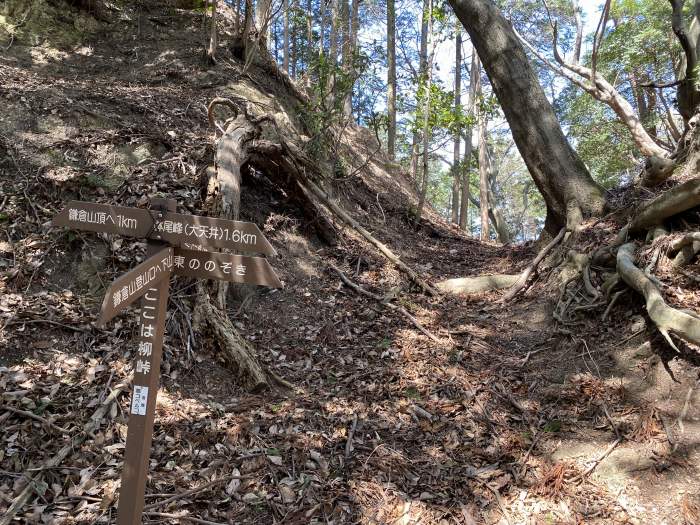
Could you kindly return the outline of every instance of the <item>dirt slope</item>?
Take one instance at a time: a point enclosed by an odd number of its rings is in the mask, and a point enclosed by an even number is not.
[[[524,299],[505,309],[494,308],[495,296],[431,299],[413,292],[403,276],[364,241],[337,223],[339,244],[330,248],[315,238],[312,221],[275,181],[253,171],[244,177],[242,218],[260,224],[280,255],[272,261],[286,287],[281,291],[259,290],[245,300],[230,301],[230,314],[268,367],[297,387],[290,395],[246,393],[201,336],[188,329],[191,281],[176,278],[170,307],[147,500],[150,504],[218,478],[222,483],[171,504],[152,508],[149,520],[177,524],[179,513],[221,523],[699,523],[697,371],[689,362],[671,359],[636,305],[621,300],[608,331],[600,331],[599,312],[573,326],[553,325],[544,286],[535,285]],[[110,523],[114,520],[126,427],[136,313],[132,310],[101,331],[92,326],[105,285],[144,256],[144,243],[48,228],[48,220],[70,197],[144,207],[152,195],[176,197],[180,211],[200,212],[202,192],[213,153],[204,105],[216,95],[244,96],[267,110],[294,116],[294,101],[276,81],[255,71],[245,78],[222,40],[219,64],[209,70],[201,65],[201,15],[194,11],[116,4],[96,18],[56,2],[34,1],[23,26],[23,2],[10,3],[0,24],[15,37],[0,63],[0,213],[0,517],[36,470],[79,433],[114,388],[124,390],[94,433],[59,466],[45,471],[31,501],[19,515],[24,523]],[[401,171],[377,154],[369,131],[351,127],[340,150],[347,170],[328,186],[353,216],[432,282],[451,277],[521,269],[534,254],[531,247],[504,248],[471,240],[433,216],[417,230],[410,226],[408,208],[415,198]],[[332,262],[355,282],[377,294],[389,293],[440,340],[436,344],[401,315],[341,285]],[[52,29],[37,33],[38,13]],[[292,117],[289,133],[304,133]]]

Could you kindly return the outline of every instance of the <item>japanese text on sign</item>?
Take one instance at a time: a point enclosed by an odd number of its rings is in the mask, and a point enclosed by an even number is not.
[[[158,263],[138,274],[129,282],[120,288],[114,291],[112,296],[113,304],[115,308],[155,280],[161,272],[172,269],[173,261],[173,256],[167,253]]]
[[[145,416],[147,407],[148,398],[148,394],[149,388],[146,386],[138,385],[134,385],[131,408],[131,414]]]

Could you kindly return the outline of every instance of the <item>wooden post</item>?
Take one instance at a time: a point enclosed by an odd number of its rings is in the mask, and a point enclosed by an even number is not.
[[[117,525],[134,525],[141,524],[153,431],[156,400],[159,383],[160,368],[169,289],[169,278],[150,288],[143,298],[137,342],[135,349],[133,391],[128,425],[127,438],[117,516]],[[152,199],[151,209],[162,212],[175,210],[176,202],[172,199]],[[162,249],[164,243],[157,241],[148,241],[147,257],[150,257]]]

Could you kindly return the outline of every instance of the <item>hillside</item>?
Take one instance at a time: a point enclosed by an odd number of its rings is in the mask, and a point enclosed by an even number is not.
[[[293,386],[252,392],[209,334],[193,331],[194,281],[177,276],[172,285],[146,500],[148,521],[166,523],[699,523],[700,507],[696,357],[679,359],[662,345],[640,302],[623,295],[602,326],[597,316],[557,324],[552,315],[557,292],[542,274],[521,299],[503,306],[497,292],[431,297],[363,236],[324,204],[309,208],[309,198],[284,169],[263,171],[253,163],[243,169],[240,219],[257,223],[278,252],[270,261],[285,286],[280,290],[236,288],[228,301],[228,316],[267,369]],[[29,483],[36,485],[16,515],[21,523],[114,523],[123,458],[137,318],[134,307],[101,330],[94,325],[106,285],[145,258],[145,241],[50,227],[50,219],[71,199],[144,207],[155,197],[175,198],[179,212],[209,215],[206,198],[214,161],[215,134],[208,124],[207,104],[216,97],[245,99],[259,114],[273,115],[280,135],[300,147],[312,141],[301,102],[279,77],[254,67],[246,71],[228,46],[232,11],[222,13],[218,63],[207,67],[202,59],[201,11],[157,2],[105,3],[95,12],[54,0],[10,1],[0,8],[0,34],[5,50],[0,59],[0,274],[0,522]],[[522,271],[537,253],[532,244],[509,246],[477,241],[428,210],[417,224],[413,215],[418,197],[402,167],[387,159],[370,130],[350,124],[337,145],[319,155],[315,181],[336,204],[431,286],[448,278]],[[339,271],[375,298],[344,285]],[[50,462],[65,446],[69,452],[58,465]]]

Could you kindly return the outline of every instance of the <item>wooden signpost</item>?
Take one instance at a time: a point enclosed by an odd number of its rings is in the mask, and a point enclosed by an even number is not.
[[[141,297],[140,323],[135,351],[133,389],[117,517],[117,525],[140,525],[144,504],[144,496],[152,438],[170,279],[172,274],[192,277],[262,285],[278,288],[282,285],[266,258],[207,251],[206,248],[222,248],[274,256],[275,251],[256,225],[251,223],[174,213],[175,201],[171,199],[153,199],[150,209],[124,207],[77,201],[70,202],[53,220],[53,225],[148,239],[147,259],[109,285],[97,324],[103,325]]]

